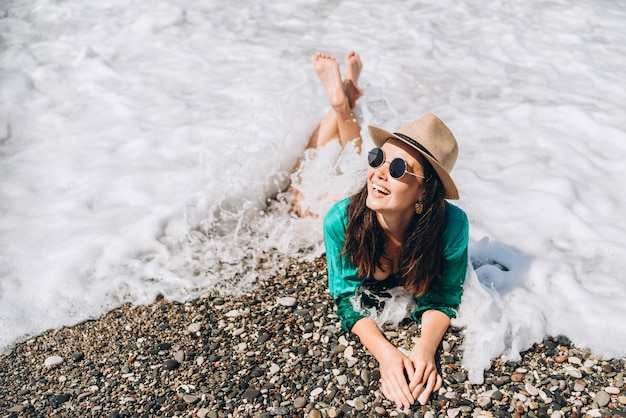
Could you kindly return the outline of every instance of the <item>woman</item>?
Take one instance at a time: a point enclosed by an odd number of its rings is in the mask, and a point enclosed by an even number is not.
[[[370,151],[366,185],[355,195],[335,204],[325,216],[324,229],[330,293],[335,303],[345,331],[354,333],[380,363],[382,393],[399,407],[410,407],[417,400],[423,405],[432,393],[441,387],[442,379],[435,364],[435,353],[460,302],[467,264],[468,222],[464,212],[443,199],[458,199],[459,195],[450,173],[457,159],[458,149],[454,136],[441,120],[432,114],[427,114],[392,133],[370,125],[369,132],[376,148]],[[401,285],[414,296],[417,307],[411,317],[421,323],[421,335],[408,356],[392,345],[385,337],[373,319],[356,310],[352,302],[360,285],[368,278],[390,286]]]

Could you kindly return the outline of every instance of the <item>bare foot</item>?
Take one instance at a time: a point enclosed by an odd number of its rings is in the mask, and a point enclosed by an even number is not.
[[[356,100],[362,96],[362,91],[358,85],[358,80],[362,67],[362,63],[359,56],[356,52],[352,51],[346,55],[345,59],[346,75],[344,83],[344,88],[345,94],[349,100],[350,108],[354,107]]]
[[[320,79],[329,99],[330,103],[333,108],[340,108],[344,106],[347,98],[344,92],[338,64],[334,58],[328,55],[318,52],[312,57],[312,61],[315,71]]]

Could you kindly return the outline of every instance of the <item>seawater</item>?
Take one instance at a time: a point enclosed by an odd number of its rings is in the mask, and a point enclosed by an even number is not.
[[[625,220],[626,91],[623,87],[623,69],[626,63],[626,1],[390,1],[386,2],[326,1],[221,2],[216,0],[144,1],[25,0],[4,2],[0,9],[0,348],[45,331],[96,317],[123,303],[149,304],[159,293],[172,300],[186,300],[213,290],[244,293],[294,259],[310,259],[323,254],[321,218],[333,200],[349,194],[361,185],[366,162],[350,147],[343,150],[335,143],[307,155],[302,173],[292,178],[292,170],[329,104],[308,60],[318,49],[337,57],[340,63],[350,49],[360,53],[364,66],[360,81],[364,94],[357,107],[366,149],[371,145],[365,126],[371,122],[392,130],[429,110],[439,115],[457,136],[461,155],[453,174],[463,197],[456,203],[467,212],[471,223],[471,266],[457,324],[466,327],[464,360],[472,381],[480,381],[491,357],[513,358],[546,335],[566,334],[577,344],[604,356],[626,356]],[[291,179],[299,183],[320,217],[301,219],[294,216],[285,190]]]

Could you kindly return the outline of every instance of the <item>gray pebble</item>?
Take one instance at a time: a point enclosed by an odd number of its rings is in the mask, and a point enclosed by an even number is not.
[[[255,389],[247,389],[243,394],[243,398],[249,401],[250,402],[254,401],[256,399],[261,396],[261,392]]]
[[[602,390],[598,392],[597,392],[593,400],[599,407],[603,407],[607,405],[610,401],[610,396],[606,391]]]

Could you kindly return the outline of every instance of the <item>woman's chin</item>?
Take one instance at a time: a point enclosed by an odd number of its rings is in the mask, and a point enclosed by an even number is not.
[[[382,197],[375,197],[371,195],[373,194],[368,194],[368,196],[366,200],[366,205],[370,210],[377,211],[383,208],[384,206],[384,198]]]

